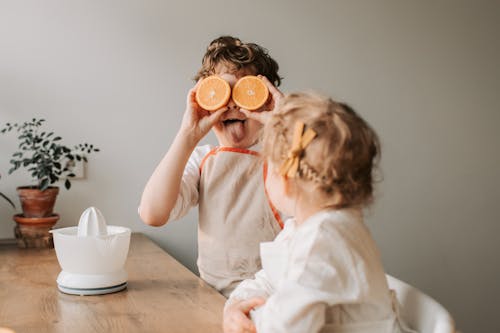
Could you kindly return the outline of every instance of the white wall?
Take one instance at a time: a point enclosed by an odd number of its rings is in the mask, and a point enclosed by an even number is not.
[[[185,95],[199,66],[207,43],[222,34],[232,34],[267,47],[280,64],[284,91],[314,88],[350,103],[376,128],[383,142],[383,181],[379,186],[378,202],[367,220],[381,249],[388,272],[424,290],[445,305],[455,317],[462,332],[491,332],[499,330],[496,302],[500,295],[500,268],[497,257],[500,251],[500,213],[496,206],[500,196],[499,145],[500,104],[498,96],[500,75],[500,3],[493,1],[220,1],[0,1],[0,123],[41,117],[70,144],[87,141],[100,147],[102,151],[90,157],[85,180],[75,181],[70,191],[61,190],[56,207],[62,217],[58,227],[76,225],[79,215],[86,207],[94,205],[100,208],[111,224],[125,225],[147,234],[187,266],[195,271],[196,244],[196,211],[180,222],[156,229],[142,225],[135,212],[145,182],[173,139],[184,109]],[[17,145],[12,136],[0,136],[0,189],[13,197],[16,186],[27,183],[26,175],[19,172],[7,177],[9,157]],[[0,238],[13,237],[12,209],[0,201]]]

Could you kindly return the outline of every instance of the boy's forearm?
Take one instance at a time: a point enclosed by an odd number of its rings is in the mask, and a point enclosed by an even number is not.
[[[140,218],[147,224],[154,226],[160,226],[166,223],[178,197],[183,173],[188,160],[197,143],[188,136],[186,132],[181,129],[176,136],[168,151],[156,168],[146,185],[142,195],[140,206]]]

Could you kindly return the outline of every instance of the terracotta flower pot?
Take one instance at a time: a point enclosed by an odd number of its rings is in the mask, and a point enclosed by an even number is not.
[[[51,216],[53,214],[53,210],[59,189],[58,187],[50,187],[43,191],[30,186],[17,187],[17,192],[20,199],[24,217],[34,217],[38,218]]]

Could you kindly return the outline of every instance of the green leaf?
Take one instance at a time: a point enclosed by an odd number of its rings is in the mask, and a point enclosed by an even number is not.
[[[71,187],[71,183],[68,178],[67,180],[66,178],[65,184],[64,184],[66,189],[69,190]]]
[[[48,188],[49,184],[49,179],[45,178],[41,181],[40,186],[40,190],[43,191]]]
[[[50,183],[54,183],[58,181],[60,179],[56,176],[58,175],[53,174],[49,174],[50,182]]]
[[[15,210],[15,205],[7,196],[0,192],[0,196],[3,197]]]

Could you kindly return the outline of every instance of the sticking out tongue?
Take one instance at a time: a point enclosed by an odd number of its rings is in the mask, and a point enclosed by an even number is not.
[[[245,136],[244,123],[243,121],[234,121],[232,122],[227,124],[226,127],[233,141],[237,142],[241,141],[244,137]]]

